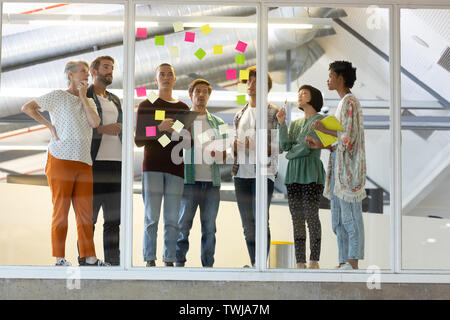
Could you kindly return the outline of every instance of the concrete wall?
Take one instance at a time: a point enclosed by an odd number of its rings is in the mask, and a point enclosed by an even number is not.
[[[0,300],[17,299],[121,299],[192,300],[209,300],[213,299],[222,300],[264,300],[319,299],[394,299],[409,300],[450,299],[450,284],[382,284],[380,290],[375,289],[369,290],[365,283],[285,282],[199,281],[113,280],[81,280],[80,289],[69,290],[66,285],[66,280],[46,280],[38,279],[34,280],[22,279],[0,279]]]

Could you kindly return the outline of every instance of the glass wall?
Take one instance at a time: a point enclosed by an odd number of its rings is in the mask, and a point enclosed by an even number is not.
[[[324,117],[331,115],[345,123],[337,109],[350,91],[360,102],[363,119],[358,128],[364,132],[365,143],[356,154],[363,159],[365,150],[366,181],[364,186],[367,196],[362,201],[363,233],[358,240],[364,248],[364,254],[358,267],[364,269],[371,265],[382,269],[390,269],[389,253],[390,197],[391,158],[389,118],[390,110],[389,69],[389,10],[377,7],[355,8],[282,7],[269,10],[269,69],[274,79],[274,86],[269,95],[270,102],[286,109],[286,123],[293,134],[289,134],[290,144],[283,142],[284,146],[279,158],[279,171],[275,186],[275,192],[270,214],[270,222],[272,233],[272,261],[288,256],[292,257],[281,263],[274,261],[268,266],[282,268],[309,267],[311,261],[319,261],[320,268],[333,269],[339,264],[337,235],[333,232],[339,228],[337,217],[334,225],[329,201],[310,183],[324,185],[322,166],[327,173],[331,152],[324,148],[319,155],[307,148],[305,152],[296,153],[295,149],[305,144],[305,135],[312,135],[318,139],[310,127],[315,112]],[[332,61],[349,61],[356,70],[356,80],[350,90],[341,93],[330,83],[329,72]],[[309,92],[309,102],[314,101],[316,107],[303,112],[300,89],[305,85],[313,86],[305,89]],[[323,101],[322,109],[317,98],[313,98],[314,88],[320,91]],[[346,148],[340,155],[352,162],[351,149]],[[357,179],[359,173],[351,172],[353,179]],[[312,195],[319,193],[316,201]],[[316,213],[318,203],[319,209],[318,218]],[[318,163],[314,157],[321,157]],[[356,132],[357,125],[352,130]]]
[[[449,252],[450,234],[450,203],[448,198],[449,156],[450,123],[449,102],[450,96],[448,88],[450,82],[449,51],[450,40],[448,32],[450,9],[401,9],[401,59],[402,71],[401,75],[402,101],[402,197],[402,268],[407,269],[433,269],[448,270],[450,266]]]
[[[256,64],[256,7],[204,6],[197,5],[171,6],[157,5],[136,5],[135,90],[135,109],[136,113],[135,132],[133,213],[133,266],[166,266],[242,268],[251,266],[255,256],[255,222],[253,211],[255,195],[250,184],[238,185],[245,193],[236,191],[235,177],[241,177],[255,182],[255,154],[254,112],[246,116],[245,125],[237,128],[244,133],[249,130],[248,134],[237,135],[233,119],[247,104],[247,68]],[[245,154],[235,176],[233,165],[238,158],[234,154],[234,146]],[[236,197],[242,197],[242,202],[238,205]],[[245,222],[244,230],[242,216]]]
[[[68,208],[61,209],[59,222],[52,225],[52,194],[45,173],[48,156],[46,151],[50,143],[53,156],[61,161],[76,162],[85,166],[91,159],[91,146],[92,126],[86,126],[87,114],[80,103],[78,84],[83,82],[85,87],[94,84],[94,78],[89,71],[89,65],[98,56],[112,56],[114,63],[106,59],[108,66],[98,65],[96,73],[104,78],[103,84],[116,98],[101,92],[101,84],[99,91],[95,91],[98,100],[119,105],[122,98],[123,64],[123,5],[109,4],[68,4],[3,2],[3,14],[10,18],[2,20],[2,31],[1,62],[2,66],[0,100],[0,192],[1,196],[0,235],[1,265],[35,265],[50,266],[55,264],[55,255],[64,257],[73,265],[78,265],[77,230],[74,208],[81,201],[91,200],[83,203],[92,206],[93,180],[70,177],[70,170],[60,177],[59,184],[78,181],[84,183],[80,189],[82,193],[54,196],[53,201],[73,201],[69,211],[67,224],[62,217]],[[102,209],[97,205],[98,218],[95,225],[94,242],[97,257],[115,264],[119,263],[116,256],[108,257],[104,250],[104,230],[108,244],[113,241],[114,251],[118,251],[118,225],[120,217],[120,201],[114,210],[111,200],[102,201]],[[97,148],[97,160],[121,162],[121,145],[118,136],[120,129],[119,125],[114,132],[104,131],[103,136],[109,135],[111,144],[104,145],[104,140]],[[21,108],[31,100],[36,100],[44,118],[50,120],[56,129],[52,134],[46,127],[23,112]],[[103,111],[102,126],[118,121],[119,110],[112,116]],[[104,205],[114,212],[113,240],[111,240],[111,218],[104,219]],[[114,196],[120,200],[120,165],[116,172],[118,188]],[[85,60],[87,64],[68,65],[68,60]],[[68,106],[73,102],[79,113],[71,113]],[[57,92],[53,98],[39,98],[52,92]],[[66,240],[64,238],[64,228],[68,228]],[[87,88],[87,96],[94,93]],[[65,66],[70,66],[65,75]],[[92,209],[88,210],[92,217]],[[90,14],[102,15],[95,17]],[[71,86],[76,80],[77,85]]]

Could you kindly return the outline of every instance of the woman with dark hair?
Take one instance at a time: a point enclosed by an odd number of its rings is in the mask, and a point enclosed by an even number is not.
[[[334,131],[326,129],[320,121],[313,122],[313,128],[338,138],[337,143],[330,148],[331,152],[326,179],[324,195],[331,200],[332,228],[337,237],[339,256],[339,269],[349,270],[358,268],[358,260],[364,259],[364,226],[362,214],[362,201],[366,196],[365,185],[366,169],[364,133],[363,116],[361,106],[358,100],[350,90],[353,86],[356,79],[356,70],[349,61],[335,61],[329,65],[329,77],[327,81],[329,90],[336,90],[341,99],[336,111],[335,116],[343,127],[342,131]],[[320,142],[313,137],[307,137],[307,143],[313,148],[323,148]]]
[[[309,268],[318,270],[321,246],[321,225],[319,217],[319,205],[324,186],[325,172],[320,157],[320,149],[311,149],[305,141],[306,136],[316,136],[312,126],[314,121],[323,119],[323,115],[318,114],[324,104],[321,92],[317,89],[308,85],[303,85],[298,91],[298,106],[304,113],[304,117],[290,123],[289,132],[285,123],[286,111],[284,107],[278,112],[277,117],[279,124],[279,138],[281,150],[288,152],[286,157],[289,161],[285,178],[285,183],[287,188],[289,208],[292,215],[297,268],[306,268],[306,232],[305,221],[308,225],[310,242],[310,257]]]

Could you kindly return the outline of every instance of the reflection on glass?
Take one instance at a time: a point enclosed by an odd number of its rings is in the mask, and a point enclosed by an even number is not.
[[[401,9],[401,50],[402,72],[401,82],[402,106],[401,121],[402,133],[402,269],[431,269],[450,270],[450,259],[448,253],[450,249],[450,204],[448,194],[449,142],[450,136],[449,116],[450,96],[448,88],[450,83],[449,52],[450,39],[444,31],[450,10],[446,9]]]
[[[113,68],[121,69],[123,25],[123,5],[91,4],[3,3],[3,11],[11,17],[2,25],[2,74],[0,107],[2,120],[1,129],[2,148],[0,156],[2,199],[2,212],[14,212],[14,215],[1,215],[4,238],[0,240],[3,255],[0,263],[16,265],[56,265],[70,265],[119,265],[120,184],[121,174],[121,128],[122,114],[120,101],[121,73],[113,80]],[[107,26],[101,21],[91,19],[85,23],[80,22],[86,12],[94,12],[116,21],[116,26]],[[93,45],[97,51],[91,53]]]
[[[390,168],[389,99],[389,64],[386,58],[389,51],[388,20],[388,10],[376,7],[362,8],[319,8],[285,7],[269,10],[269,69],[274,79],[274,87],[268,98],[270,102],[282,104],[287,101],[285,110],[279,116],[287,126],[280,126],[280,144],[285,138],[285,152],[279,158],[279,174],[275,183],[274,199],[270,219],[272,238],[269,268],[295,268],[297,262],[297,268],[334,268],[338,265],[345,268],[366,268],[372,264],[380,268],[389,268],[390,174],[386,168]],[[338,188],[355,189],[344,196],[340,190],[338,196],[349,203],[349,212],[354,212],[358,217],[349,234],[340,223],[347,216],[336,219],[335,203],[324,197],[319,190],[302,190],[303,186],[313,182],[326,188],[324,194],[329,197],[330,182],[338,178],[331,179],[334,152],[324,149],[311,169],[305,165],[302,170],[293,167],[309,157],[314,157],[314,141],[321,141],[322,146],[326,140],[320,140],[316,132],[321,127],[311,127],[313,106],[307,113],[303,109],[302,94],[310,95],[316,88],[323,96],[323,108],[318,108],[316,117],[335,116],[343,127],[342,131],[324,131],[330,135],[321,137],[333,142],[338,138],[337,149],[342,151],[338,160],[347,164],[338,172],[350,177],[340,177]],[[346,84],[347,91],[340,90],[334,85],[330,87],[330,71],[342,81],[355,71],[351,68],[345,68],[334,71],[329,65],[335,61],[347,61],[357,70],[354,84]],[[294,18],[297,23],[303,23],[303,27],[280,29],[275,24],[281,18],[287,23]],[[344,119],[340,115],[349,98],[354,109],[350,112],[346,109]],[[349,124],[352,130],[350,136],[358,141],[357,145],[346,133]],[[326,175],[321,178],[322,167],[328,167]],[[301,204],[305,193],[310,194],[305,204]],[[312,144],[305,148],[306,135]],[[307,238],[305,219],[309,230],[309,242]],[[348,162],[353,151],[357,156]],[[349,236],[353,240],[344,245]],[[310,214],[318,209],[318,215]],[[355,119],[348,123],[345,119]],[[282,39],[283,45],[277,45]],[[315,172],[315,179],[310,177]]]
[[[233,121],[235,115],[248,101],[246,85],[238,81],[248,67],[256,63],[256,9],[251,7],[201,6],[138,6],[136,8],[136,57],[135,62],[136,110],[137,114],[134,171],[135,180],[133,202],[133,266],[234,267],[251,266],[252,262],[247,250],[237,203],[232,175],[234,130]],[[175,78],[167,82],[159,78],[161,74],[159,66],[165,63],[169,65]],[[160,184],[152,183],[153,175],[164,176],[166,180]],[[188,106],[189,112],[173,111],[182,109]],[[167,185],[167,190],[157,189]],[[163,88],[170,83],[171,89]]]

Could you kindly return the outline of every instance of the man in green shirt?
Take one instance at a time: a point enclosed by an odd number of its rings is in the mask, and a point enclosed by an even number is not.
[[[187,252],[189,248],[189,235],[197,208],[200,207],[200,215],[202,235],[201,244],[201,259],[203,267],[213,267],[214,262],[216,222],[220,199],[220,186],[221,178],[218,163],[225,163],[226,154],[224,142],[227,136],[228,125],[220,118],[209,113],[206,107],[212,90],[210,83],[203,79],[196,79],[189,86],[189,95],[193,105],[191,110],[199,112],[191,131],[194,142],[193,148],[184,151],[185,168],[184,190],[181,202],[178,225],[180,230],[176,250],[176,266],[181,267],[185,265]]]

